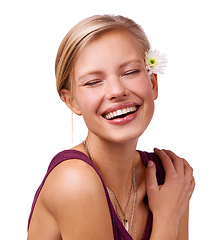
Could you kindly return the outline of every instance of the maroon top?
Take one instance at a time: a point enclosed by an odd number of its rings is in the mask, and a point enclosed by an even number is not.
[[[106,186],[101,176],[93,162],[83,153],[79,151],[75,150],[64,150],[56,155],[51,162],[49,166],[46,174],[41,184],[36,192],[33,202],[28,222],[28,228],[30,223],[30,222],[34,208],[35,205],[41,190],[49,174],[57,165],[66,160],[73,159],[79,159],[83,161],[92,166],[99,176],[102,182],[106,196],[111,216],[113,228],[114,240],[132,240],[132,238],[128,232],[125,229],[118,217],[114,209],[110,199],[109,196]],[[143,163],[147,166],[148,161],[151,160],[155,163],[157,171],[156,173],[158,182],[159,185],[163,184],[165,176],[165,174],[160,160],[156,154],[154,153],[150,153],[139,151],[138,151],[141,156]],[[149,210],[147,218],[146,226],[143,226],[144,230],[144,234],[142,238],[142,240],[148,240],[150,237],[152,226],[152,219],[153,219],[151,211]],[[147,196],[145,199],[147,200]]]

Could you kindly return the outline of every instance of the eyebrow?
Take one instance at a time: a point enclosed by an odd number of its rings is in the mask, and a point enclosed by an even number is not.
[[[96,75],[102,75],[103,73],[103,71],[95,70],[97,71],[92,71],[91,73],[91,71],[86,73],[78,78],[78,81],[84,79],[85,77],[93,75],[93,76]],[[131,64],[138,64],[143,65],[143,62],[140,60],[131,60],[126,62],[125,62],[120,65],[119,68],[120,69],[121,69]]]
[[[135,64],[133,63],[137,64],[137,63],[141,65],[143,65],[143,62],[140,60],[132,60],[128,61],[120,65],[120,69],[121,69],[131,64]]]
[[[81,76],[77,79],[78,81],[84,79],[86,77],[93,75],[93,76],[97,75],[101,75],[104,73],[101,71],[91,71],[93,72],[88,72]]]

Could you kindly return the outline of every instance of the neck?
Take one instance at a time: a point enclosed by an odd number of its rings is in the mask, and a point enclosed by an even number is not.
[[[138,160],[139,155],[136,150],[137,141],[130,142],[124,143],[115,143],[103,140],[99,138],[89,134],[86,141],[88,146],[89,151],[92,157],[94,162],[106,184],[109,188],[119,196],[128,196],[128,192],[130,189],[132,177],[133,161],[136,165],[137,158]]]

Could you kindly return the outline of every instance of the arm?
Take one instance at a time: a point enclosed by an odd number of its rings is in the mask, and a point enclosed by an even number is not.
[[[188,206],[185,212],[181,218],[179,222],[178,232],[177,236],[177,240],[188,240],[188,232],[189,216],[189,206]]]
[[[77,239],[82,240],[86,239],[93,240],[103,239],[108,240],[113,240],[113,235],[111,219],[102,183],[98,176],[92,168],[79,160],[73,160],[64,162],[54,169],[50,176],[48,177],[44,191],[43,200],[45,205],[48,210],[55,218],[59,228],[63,240],[73,240]]]
[[[195,182],[193,176],[193,171],[190,166],[184,159],[180,158],[170,151],[162,150],[155,149],[155,153],[159,156],[162,162],[163,166],[165,170],[165,180],[164,185],[158,186],[156,176],[156,169],[155,165],[151,162],[149,162],[146,172],[146,183],[147,191],[149,202],[149,206],[153,214],[153,226],[151,235],[150,240],[160,240],[164,239],[169,240],[188,240],[188,207],[190,198],[193,192],[195,186]]]
[[[175,224],[173,228],[169,221],[167,222],[157,226],[153,224],[153,229],[152,234],[150,240],[160,240],[165,238],[166,239],[184,240],[188,240],[188,233],[189,207],[187,207],[186,211],[180,219],[177,229],[177,233],[176,232],[176,228]],[[177,235],[177,238],[176,236]]]

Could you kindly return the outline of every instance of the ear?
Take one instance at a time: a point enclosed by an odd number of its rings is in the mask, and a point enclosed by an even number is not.
[[[61,100],[66,104],[68,108],[76,114],[80,116],[81,114],[82,116],[81,110],[80,110],[76,101],[74,98],[72,100],[71,91],[67,89],[62,89],[60,92],[61,96]]]
[[[152,73],[150,76],[150,78],[152,85],[152,89],[154,97],[154,99],[155,101],[158,97],[158,85],[157,78],[157,74]]]

